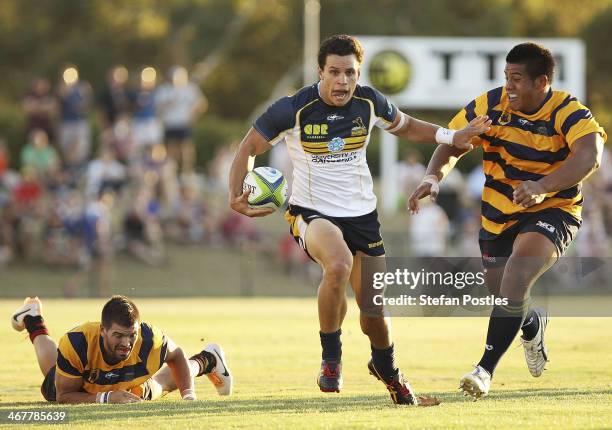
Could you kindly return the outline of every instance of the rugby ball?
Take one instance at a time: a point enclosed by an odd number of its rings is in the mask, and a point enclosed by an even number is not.
[[[248,204],[253,208],[269,208],[276,209],[284,205],[287,198],[287,191],[288,189],[286,180],[281,172],[277,169],[270,167],[257,167],[247,174],[243,182],[243,190],[251,191],[248,197]]]

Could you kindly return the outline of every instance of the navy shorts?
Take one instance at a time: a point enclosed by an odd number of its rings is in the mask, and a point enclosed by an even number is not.
[[[53,366],[46,375],[43,382],[41,386],[41,392],[43,396],[47,401],[52,402],[56,402],[56,397],[55,378],[56,368],[57,367]]]
[[[385,254],[384,244],[380,231],[380,224],[378,220],[378,215],[376,210],[365,215],[354,217],[333,217],[322,214],[314,210],[293,205],[290,205],[285,214],[285,219],[290,223],[290,232],[296,241],[312,259],[305,246],[304,237],[307,225],[313,220],[319,218],[328,220],[338,227],[341,231],[345,242],[353,255],[360,251],[369,256],[380,256]]]
[[[544,210],[527,214],[515,224],[493,239],[489,240],[479,239],[483,265],[486,268],[503,267],[512,253],[514,242],[519,234],[529,232],[537,232],[542,234],[548,238],[555,246],[557,250],[557,257],[561,257],[565,252],[575,237],[582,222],[568,213],[558,208],[549,208]]]
[[[184,128],[166,128],[164,132],[164,136],[166,140],[184,140],[190,137],[192,133],[190,128],[186,127]]]
[[[56,366],[53,366],[46,375],[43,382],[41,386],[41,392],[43,396],[47,401],[52,402],[56,402],[56,389],[55,384]],[[82,388],[80,392],[85,392]]]

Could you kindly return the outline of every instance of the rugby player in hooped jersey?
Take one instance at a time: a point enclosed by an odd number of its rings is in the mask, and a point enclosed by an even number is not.
[[[178,389],[184,400],[196,400],[193,377],[205,375],[211,380],[219,395],[231,395],[233,379],[227,366],[223,349],[218,344],[208,344],[204,350],[188,359],[180,347],[155,327],[141,321],[137,306],[124,296],[113,296],[102,308],[101,322],[88,322],[74,328],[60,338],[59,343],[49,336],[42,313],[42,301],[36,297],[28,297],[11,318],[12,327],[18,331],[27,330],[35,351],[39,366],[45,378],[40,390],[47,401],[63,403],[130,403],[156,399],[168,392]]]
[[[492,122],[491,130],[473,139],[471,144],[483,147],[483,167],[486,178],[482,196],[480,244],[487,286],[492,293],[508,299],[508,306],[494,306],[490,317],[484,353],[476,368],[461,379],[460,386],[464,393],[478,399],[488,393],[492,376],[499,361],[520,330],[528,368],[533,377],[540,377],[549,358],[543,336],[549,318],[543,309],[529,307],[530,290],[535,281],[558,260],[574,238],[581,223],[581,182],[599,167],[606,135],[587,108],[569,94],[551,89],[555,60],[547,49],[534,43],[523,43],[514,47],[507,55],[505,70],[506,84],[479,96],[458,113],[450,123],[450,128],[461,128],[477,115],[488,115]],[[409,199],[410,211],[418,211],[418,200],[429,195],[435,199],[438,184],[467,150],[458,148],[438,147],[429,164],[423,181]]]
[[[323,275],[318,291],[318,308],[323,361],[317,382],[322,392],[339,392],[342,387],[341,360],[341,326],[347,310],[346,285],[349,281],[362,311],[360,317],[362,331],[369,337],[373,357],[368,364],[369,372],[386,385],[395,404],[414,404],[418,402],[406,380],[395,364],[394,349],[390,331],[390,322],[381,315],[363,313],[361,298],[372,286],[361,281],[361,256],[383,257],[385,253],[379,225],[372,179],[366,160],[365,152],[374,126],[411,141],[445,143],[458,149],[469,148],[471,138],[487,131],[491,123],[486,116],[478,116],[460,130],[453,131],[410,117],[400,111],[375,89],[357,85],[364,51],[357,39],[346,35],[337,35],[323,41],[318,54],[319,81],[275,102],[255,122],[239,146],[230,171],[230,205],[236,211],[251,217],[268,215],[273,210],[250,208],[247,201],[248,191],[243,192],[242,183],[247,171],[248,157],[261,154],[285,139],[293,165],[292,193],[285,217],[290,224],[290,232],[310,257],[322,267]],[[385,270],[384,258],[374,260],[381,271]]]

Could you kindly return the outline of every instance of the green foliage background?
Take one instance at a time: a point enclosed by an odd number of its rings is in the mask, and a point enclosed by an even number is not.
[[[208,162],[216,147],[241,137],[253,116],[269,98],[277,83],[291,70],[297,70],[302,60],[303,0],[84,0],[2,0],[0,5],[0,136],[8,138],[14,157],[23,143],[21,99],[33,76],[44,75],[57,82],[61,68],[68,64],[77,64],[83,78],[91,83],[95,90],[102,87],[106,73],[113,65],[124,64],[135,78],[140,67],[151,65],[164,72],[172,64],[183,64],[195,70],[200,62],[208,65],[208,73],[200,83],[210,102],[210,111],[196,127],[196,138],[199,148],[198,163],[203,166]],[[457,2],[452,0],[422,1],[385,0],[321,0],[321,38],[338,33],[370,35],[542,37],[580,37],[586,42],[588,66],[588,104],[604,127],[612,128],[612,109],[608,101],[612,92],[612,50],[605,48],[608,40],[612,40],[612,0],[556,0],[468,0]],[[445,124],[453,112],[416,111],[411,114]],[[427,157],[432,150],[430,146],[420,146],[419,150]],[[301,74],[295,73],[295,86],[300,87]],[[371,157],[373,171],[377,171],[377,157]]]

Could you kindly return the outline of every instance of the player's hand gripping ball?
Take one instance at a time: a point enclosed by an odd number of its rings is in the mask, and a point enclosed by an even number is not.
[[[250,207],[255,208],[269,208],[276,209],[284,205],[287,198],[287,182],[280,171],[274,168],[268,167],[257,167],[247,174],[243,182],[243,190],[249,190],[248,202]]]

